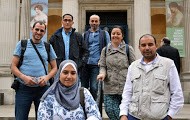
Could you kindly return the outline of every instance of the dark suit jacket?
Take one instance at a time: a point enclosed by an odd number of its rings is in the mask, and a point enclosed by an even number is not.
[[[77,64],[78,68],[81,68],[83,64],[86,64],[88,57],[88,50],[86,46],[86,44],[83,39],[82,35],[76,32],[75,33],[75,29],[72,29],[72,32],[70,36],[69,54],[69,59],[73,60]],[[65,60],[65,46],[64,41],[62,35],[62,29],[64,28],[61,28],[57,30],[51,37],[49,41],[52,46],[54,49],[57,56],[57,58],[56,60],[58,68],[59,68],[60,63],[64,60]]]
[[[157,49],[157,53],[161,56],[169,58],[173,60],[175,64],[179,74],[180,72],[180,56],[178,51],[179,50],[169,45],[164,45],[162,46],[161,47]]]

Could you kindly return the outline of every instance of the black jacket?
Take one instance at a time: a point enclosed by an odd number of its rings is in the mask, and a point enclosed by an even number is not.
[[[161,56],[169,58],[173,60],[175,64],[179,74],[180,72],[180,56],[178,51],[179,50],[175,48],[167,44],[164,45],[157,49],[157,53]]]
[[[81,69],[82,65],[86,64],[88,57],[88,50],[84,41],[82,35],[77,32],[75,32],[75,29],[72,29],[72,32],[70,36],[69,54],[69,59],[70,59],[76,62],[76,63],[79,69],[80,67]],[[64,59],[65,61],[65,46],[64,41],[62,35],[62,33],[63,27],[59,29],[51,36],[51,37],[49,41],[50,43],[54,49],[57,56],[56,63],[57,61],[57,63],[58,68],[60,64]]]

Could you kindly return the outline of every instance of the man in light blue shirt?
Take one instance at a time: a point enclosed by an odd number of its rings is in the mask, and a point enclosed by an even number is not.
[[[40,102],[40,98],[49,87],[48,82],[49,84],[49,79],[53,77],[56,73],[57,69],[56,60],[56,55],[51,45],[50,46],[50,51],[49,55],[50,61],[49,61],[51,68],[50,72],[46,74],[48,70],[48,54],[46,50],[44,41],[41,40],[44,35],[46,30],[46,26],[44,22],[40,21],[38,21],[34,23],[32,30],[32,39],[27,40],[26,50],[25,51],[23,56],[23,60],[21,65],[18,69],[19,63],[21,59],[21,54],[22,50],[21,45],[21,41],[17,42],[16,48],[14,52],[11,67],[11,72],[16,76],[19,83],[18,89],[16,90],[15,101],[15,116],[16,120],[28,120],[28,116],[32,102],[34,102],[35,107],[35,111],[37,114],[38,107]],[[42,57],[42,61],[40,59],[32,44],[33,43],[36,48],[41,56]],[[44,65],[44,67],[42,63],[42,62],[43,61]]]

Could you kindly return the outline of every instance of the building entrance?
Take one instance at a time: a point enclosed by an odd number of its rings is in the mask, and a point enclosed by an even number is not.
[[[91,15],[96,14],[99,16],[100,16],[100,22],[101,20],[100,27],[102,29],[104,29],[108,31],[110,35],[111,30],[114,25],[118,25],[122,26],[124,30],[124,35],[125,33],[124,38],[125,42],[128,43],[128,31],[127,16],[127,11],[87,11],[86,14],[86,23],[85,30],[88,30],[90,28],[89,23],[89,19]]]

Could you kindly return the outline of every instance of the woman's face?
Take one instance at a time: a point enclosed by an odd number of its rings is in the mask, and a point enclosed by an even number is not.
[[[111,32],[111,41],[114,43],[120,44],[122,42],[123,38],[122,32],[121,29],[117,28],[113,28]]]
[[[40,14],[41,10],[39,8],[35,8],[36,14]]]
[[[66,66],[60,75],[60,80],[63,85],[67,87],[69,87],[73,85],[76,81],[77,76],[77,72],[75,70],[72,65],[67,65],[69,66]]]

